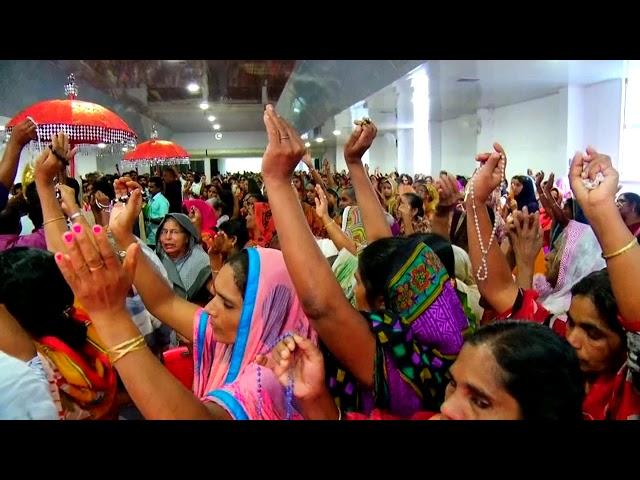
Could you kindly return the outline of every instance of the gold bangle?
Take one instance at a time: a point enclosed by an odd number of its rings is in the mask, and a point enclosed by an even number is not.
[[[66,218],[65,216],[61,216],[45,221],[42,225],[43,227],[50,223],[55,222],[61,220],[65,220]]]
[[[613,258],[622,254],[631,249],[634,245],[638,244],[638,240],[634,237],[632,241],[628,244],[622,248],[610,254],[606,254],[602,253],[602,258],[606,260]]]
[[[141,349],[145,346],[145,342],[144,337],[140,335],[140,336],[128,340],[108,350],[108,354],[111,360],[112,365],[114,364],[128,353]]]

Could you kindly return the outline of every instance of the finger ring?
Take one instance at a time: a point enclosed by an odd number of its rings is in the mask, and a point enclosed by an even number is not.
[[[91,272],[94,272],[101,269],[105,266],[104,262],[101,262],[99,266],[95,267],[91,267],[91,266],[88,267]]]
[[[281,140],[285,139],[289,139],[291,137],[287,136],[281,136],[280,138]]]

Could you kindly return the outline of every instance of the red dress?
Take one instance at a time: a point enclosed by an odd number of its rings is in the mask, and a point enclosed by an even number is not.
[[[591,387],[583,402],[583,412],[585,419],[594,420],[636,420],[640,419],[640,369],[639,365],[640,343],[640,322],[631,322],[619,317],[620,322],[626,332],[628,353],[627,360],[621,367],[615,375],[601,375]],[[547,324],[551,317],[549,313],[542,305],[537,302],[538,294],[532,290],[521,290],[512,309],[499,316],[497,320],[511,319],[526,320]],[[550,327],[562,337],[566,337],[566,323],[558,318]]]

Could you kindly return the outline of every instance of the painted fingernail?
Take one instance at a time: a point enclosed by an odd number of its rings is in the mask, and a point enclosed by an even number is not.
[[[55,260],[57,263],[61,263],[63,258],[63,254],[61,252],[57,252],[54,256]]]
[[[73,239],[73,233],[69,232],[65,232],[63,236],[64,241],[67,243],[72,243]]]
[[[74,224],[72,228],[72,229],[75,233],[80,234],[82,231],[82,226],[78,224]]]
[[[102,231],[102,227],[99,225],[94,225],[93,230],[94,234],[100,234]]]

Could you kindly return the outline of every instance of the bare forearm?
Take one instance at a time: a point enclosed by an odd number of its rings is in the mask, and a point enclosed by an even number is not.
[[[339,411],[328,390],[325,388],[320,396],[310,399],[296,399],[296,405],[305,419],[310,420],[338,420],[339,415]]]
[[[392,236],[391,230],[388,224],[383,211],[378,201],[372,185],[361,163],[355,163],[347,162],[358,205],[362,214],[363,222],[369,244],[378,239]]]
[[[44,222],[48,222],[44,227],[45,236],[47,247],[50,252],[54,252],[65,251],[66,249],[62,240],[62,236],[67,230],[66,218],[56,197],[53,184],[39,179],[35,182],[42,210]],[[51,221],[55,219],[59,220]]]
[[[338,251],[342,250],[344,248],[351,252],[352,254],[357,255],[357,247],[356,243],[345,234],[342,230],[339,225],[334,222],[331,218],[327,217],[323,218],[323,222],[328,235]]]
[[[193,341],[193,321],[197,306],[177,296],[164,278],[144,253],[139,253],[135,273],[134,284],[143,301],[144,305],[151,314],[165,324],[175,330],[190,341]],[[138,243],[133,233],[114,236],[119,246],[123,250],[133,243]]]
[[[8,189],[10,189],[14,183],[17,172],[22,147],[12,142],[10,140],[5,149],[2,160],[0,163],[0,182]]]
[[[479,290],[497,312],[503,312],[511,308],[517,296],[517,287],[513,280],[508,264],[497,243],[494,238],[487,257],[488,277],[484,280],[477,280]],[[469,253],[473,268],[473,272],[476,277],[478,270],[482,264],[481,260],[483,256],[479,244],[474,217],[471,196],[467,201],[467,229],[469,248]],[[486,249],[492,234],[492,226],[488,212],[483,202],[476,202],[480,204],[476,211],[481,235]]]
[[[640,271],[640,248],[636,246],[622,254],[607,260],[607,268],[610,276],[612,287],[618,306],[618,310],[624,319],[635,320],[640,316],[640,297],[637,293],[637,278]],[[591,225],[605,254],[610,254],[619,250],[630,243],[635,238],[623,221],[616,206],[613,201],[609,204],[598,208],[596,212],[588,217]]]
[[[322,254],[310,230],[300,204],[295,193],[288,182],[277,179],[264,178],[269,194],[270,204],[278,235],[282,252],[290,275],[298,295],[307,314],[318,315],[317,309],[331,310],[329,298],[345,298],[326,260]],[[309,275],[309,267],[313,265],[313,275]]]
[[[212,415],[205,405],[188,390],[162,365],[158,359],[148,348],[144,348],[127,354],[118,361],[115,366],[130,396],[145,418],[169,420],[178,419],[212,419]],[[94,323],[102,340],[107,348],[111,348],[125,341],[137,337],[140,333],[127,312],[124,310],[116,315],[110,314],[107,319],[100,316],[94,316]]]
[[[526,289],[531,289],[533,285],[533,279],[534,269],[530,262],[524,261],[516,258],[517,272],[516,277],[516,281],[519,288]]]

